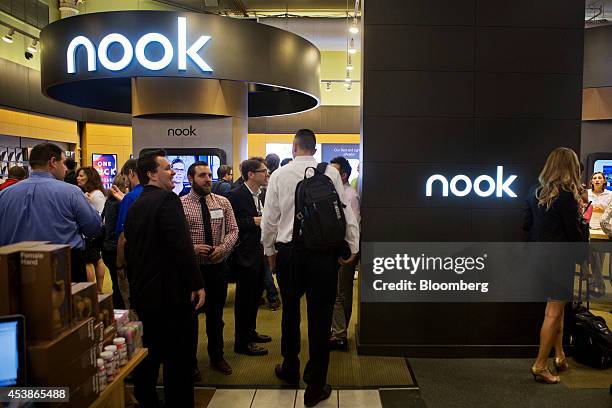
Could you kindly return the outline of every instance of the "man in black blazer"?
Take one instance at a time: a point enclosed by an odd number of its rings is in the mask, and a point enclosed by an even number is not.
[[[269,351],[257,344],[271,341],[271,337],[256,333],[256,321],[259,302],[263,289],[265,259],[261,242],[261,230],[260,225],[264,199],[261,195],[260,189],[268,184],[269,174],[263,158],[254,157],[242,162],[240,167],[244,183],[228,193],[227,197],[232,205],[239,230],[239,242],[234,251],[233,257],[230,265],[234,270],[236,278],[235,317],[235,352],[240,354],[253,355],[264,355]]]

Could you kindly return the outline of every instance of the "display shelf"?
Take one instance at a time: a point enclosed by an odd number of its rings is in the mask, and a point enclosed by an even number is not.
[[[138,364],[148,355],[148,349],[144,348],[141,348],[132,356],[125,366],[120,369],[118,373],[110,384],[107,384],[106,388],[102,391],[98,397],[90,406],[90,408],[101,408],[110,407],[114,408],[119,407],[125,407],[125,386],[124,381],[126,376],[133,371]]]

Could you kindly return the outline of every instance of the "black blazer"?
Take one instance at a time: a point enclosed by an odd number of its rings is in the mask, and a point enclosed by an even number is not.
[[[535,186],[529,191],[523,219],[523,229],[528,235],[526,240],[536,242],[578,242],[583,241],[579,209],[578,203],[571,193],[562,190],[557,198],[549,209],[538,205],[538,200],[536,196],[536,192],[539,186]]]
[[[261,261],[263,254],[263,247],[261,243],[261,228],[255,224],[253,217],[257,217],[258,213],[252,196],[248,188],[245,184],[241,185],[230,191],[227,195],[233,209],[239,230],[239,242],[234,251],[232,262],[236,265],[244,267],[250,267]],[[264,196],[263,191],[260,195],[263,210]]]
[[[126,240],[126,258],[128,266],[128,278],[130,285],[130,301],[135,309],[160,309],[175,305],[189,305],[191,292],[202,288],[203,284],[183,208],[180,199],[172,192],[148,185],[144,187],[141,195],[130,208],[127,215],[124,232]]]

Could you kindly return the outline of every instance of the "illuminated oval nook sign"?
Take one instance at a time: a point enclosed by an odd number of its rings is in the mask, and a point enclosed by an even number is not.
[[[461,174],[452,177],[450,181],[443,175],[437,174],[430,176],[426,182],[426,196],[431,198],[434,194],[434,190],[443,197],[449,197],[449,191],[453,196],[460,197],[466,196],[472,192],[481,197],[489,197],[493,196],[500,198],[505,195],[512,198],[516,198],[517,194],[511,189],[513,182],[517,179],[517,175],[510,175],[506,178],[504,178],[503,166],[497,166],[496,178],[486,175],[479,175],[473,180],[468,176]]]
[[[172,11],[130,10],[78,15],[56,21],[44,27],[40,35],[41,86],[43,94],[59,101],[81,107],[139,115],[138,104],[132,105],[140,78],[202,79],[216,81],[220,87],[226,81],[236,88],[242,87],[247,97],[248,117],[274,116],[301,112],[316,108],[320,101],[320,52],[315,45],[300,36],[268,25],[209,14]],[[187,83],[178,81],[181,87]]]
[[[102,66],[111,71],[119,71],[125,69],[133,60],[135,55],[137,62],[143,67],[152,71],[157,71],[168,67],[174,58],[174,46],[168,38],[162,34],[151,32],[139,37],[134,47],[126,36],[118,33],[111,33],[102,38],[98,46],[97,52],[94,44],[88,37],[80,35],[74,38],[69,44],[66,51],[67,73],[76,74],[76,54],[79,47],[85,47],[87,59],[87,70],[92,72],[97,70],[96,56]],[[213,72],[212,68],[202,59],[198,53],[209,41],[212,37],[203,35],[187,47],[187,23],[185,17],[177,17],[177,48],[178,70],[185,71],[187,67],[187,56],[203,72]],[[146,47],[154,42],[161,45],[163,49],[163,57],[156,61],[151,61],[145,54]],[[123,55],[121,59],[115,62],[111,61],[108,55],[109,46],[115,43],[123,48]]]

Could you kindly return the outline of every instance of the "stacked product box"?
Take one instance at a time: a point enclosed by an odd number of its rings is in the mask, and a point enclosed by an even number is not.
[[[21,314],[21,293],[20,286],[21,284],[20,271],[21,260],[20,251],[25,248],[32,247],[47,243],[43,241],[29,241],[0,247],[0,316],[16,314]]]
[[[98,315],[98,301],[97,286],[95,282],[79,282],[77,283],[72,283],[71,289],[72,303],[72,312],[73,322],[75,323],[88,318],[96,318]]]
[[[68,328],[72,322],[70,249],[69,245],[58,245],[44,244],[21,249],[20,296],[21,313],[26,316],[26,334],[28,340],[52,340]]]

